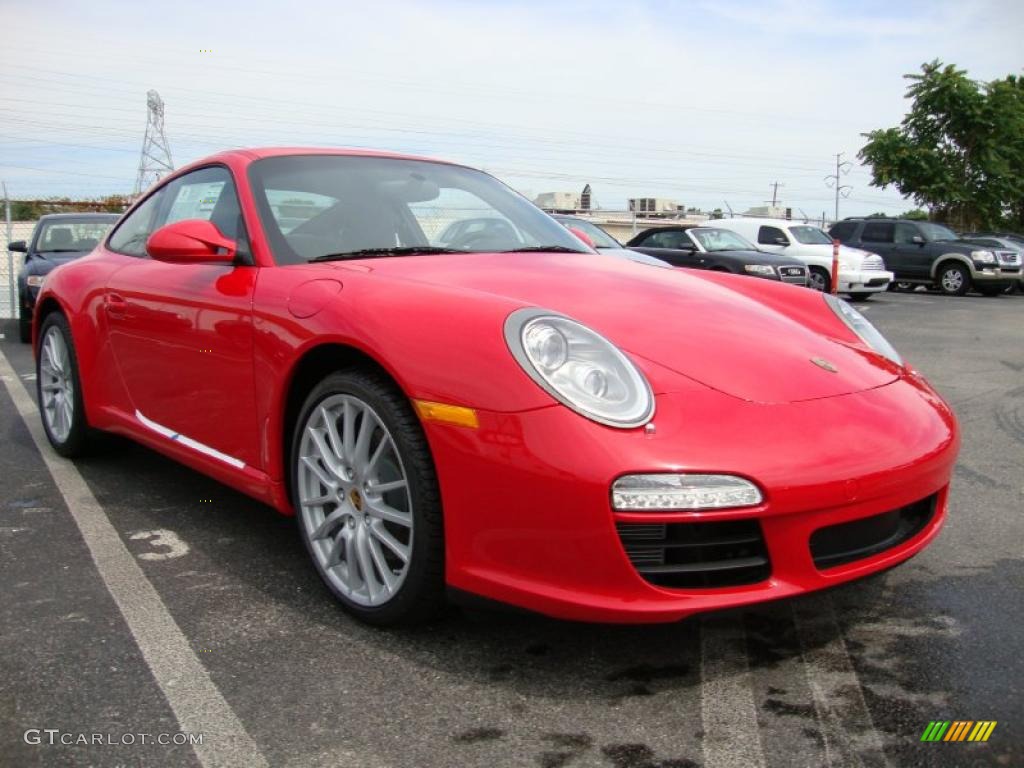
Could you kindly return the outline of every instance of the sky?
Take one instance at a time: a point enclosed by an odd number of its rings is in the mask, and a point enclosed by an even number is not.
[[[935,58],[955,64],[980,81],[1023,72],[1024,4],[1016,0],[900,2],[813,0],[650,2],[564,2],[433,0],[428,2],[319,0],[296,2],[68,2],[0,0],[0,177],[14,200],[63,195],[82,198],[132,191],[146,122],[146,91],[155,88],[165,101],[166,132],[177,167],[230,147],[272,145],[369,147],[438,157],[484,168],[529,197],[548,191],[577,191],[590,182],[597,206],[622,210],[629,197],[666,197],[689,207],[743,209],[769,201],[774,181],[782,204],[813,218],[834,212],[834,192],[824,183],[840,152],[854,164],[841,181],[852,188],[841,202],[840,215],[901,212],[913,206],[894,191],[870,187],[870,173],[855,159],[866,131],[897,125],[907,109],[904,74]]]

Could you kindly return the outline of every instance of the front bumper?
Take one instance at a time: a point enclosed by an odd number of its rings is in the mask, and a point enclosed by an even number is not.
[[[973,281],[977,283],[992,284],[1001,283],[1008,287],[1014,282],[1021,279],[1021,269],[1018,267],[1002,267],[995,265],[977,265],[976,263],[972,276]]]
[[[891,384],[861,393],[784,405],[753,404],[704,387],[657,396],[656,431],[617,430],[595,424],[558,405],[516,414],[480,412],[478,430],[427,422],[425,426],[437,466],[445,512],[448,584],[457,589],[561,618],[613,622],[671,622],[695,613],[765,601],[817,590],[889,568],[922,550],[937,534],[945,518],[948,485],[959,443],[955,418],[943,401],[919,377],[908,375]],[[639,573],[620,534],[622,526],[717,522],[750,521],[761,530],[769,564],[768,573],[752,583],[698,588],[661,587]],[[757,483],[766,498],[759,507],[706,512],[614,512],[610,505],[610,485],[621,474],[678,471],[739,474]],[[811,536],[822,528],[904,508],[927,499],[935,506],[922,527],[892,546],[832,567],[816,567],[811,551]]]
[[[839,276],[839,284],[838,293],[864,293],[885,292],[894,278],[894,273],[882,270],[841,270]]]

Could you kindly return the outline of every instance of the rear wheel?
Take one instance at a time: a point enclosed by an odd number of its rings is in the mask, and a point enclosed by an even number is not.
[[[820,267],[810,267],[808,277],[808,287],[821,292],[829,292],[831,289],[831,278],[827,271]]]
[[[70,327],[66,318],[57,311],[46,317],[40,330],[37,357],[37,392],[44,430],[50,443],[56,452],[66,457],[78,456],[84,452],[89,430],[86,422],[77,362]]]
[[[443,520],[436,474],[422,428],[407,399],[386,377],[371,371],[354,370],[329,374],[307,397],[294,432],[291,454],[293,501],[302,538],[322,579],[344,607],[364,621],[383,625],[422,621],[439,613],[444,603],[444,563]]]
[[[967,294],[971,287],[970,275],[966,267],[956,262],[952,262],[941,266],[937,275],[937,283],[940,290],[946,295],[961,296]]]

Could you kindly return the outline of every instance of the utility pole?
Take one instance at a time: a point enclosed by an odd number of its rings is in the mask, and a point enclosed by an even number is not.
[[[156,90],[148,90],[147,95],[147,122],[133,195],[137,197],[148,188],[174,169],[168,142],[164,130],[164,103]]]
[[[848,161],[843,161],[842,157],[844,153],[836,153],[836,169],[834,174],[830,174],[825,177],[825,182],[827,187],[835,189],[835,221],[839,221],[839,205],[840,197],[848,198],[853,186],[841,184],[841,178],[848,173],[853,164]]]
[[[769,185],[772,189],[772,195],[771,204],[772,208],[775,208],[777,203],[777,192],[779,187],[785,185],[777,181],[776,181]]]

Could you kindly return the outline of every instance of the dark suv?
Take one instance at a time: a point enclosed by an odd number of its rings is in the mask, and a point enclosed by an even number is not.
[[[835,224],[829,231],[831,236],[847,246],[864,248],[882,256],[888,269],[895,273],[894,284],[922,284],[936,287],[947,295],[963,295],[972,289],[987,296],[997,295],[1017,281],[1021,273],[1021,258],[1019,254],[993,251],[958,238],[953,231],[940,224],[908,220],[870,217],[846,219]]]

